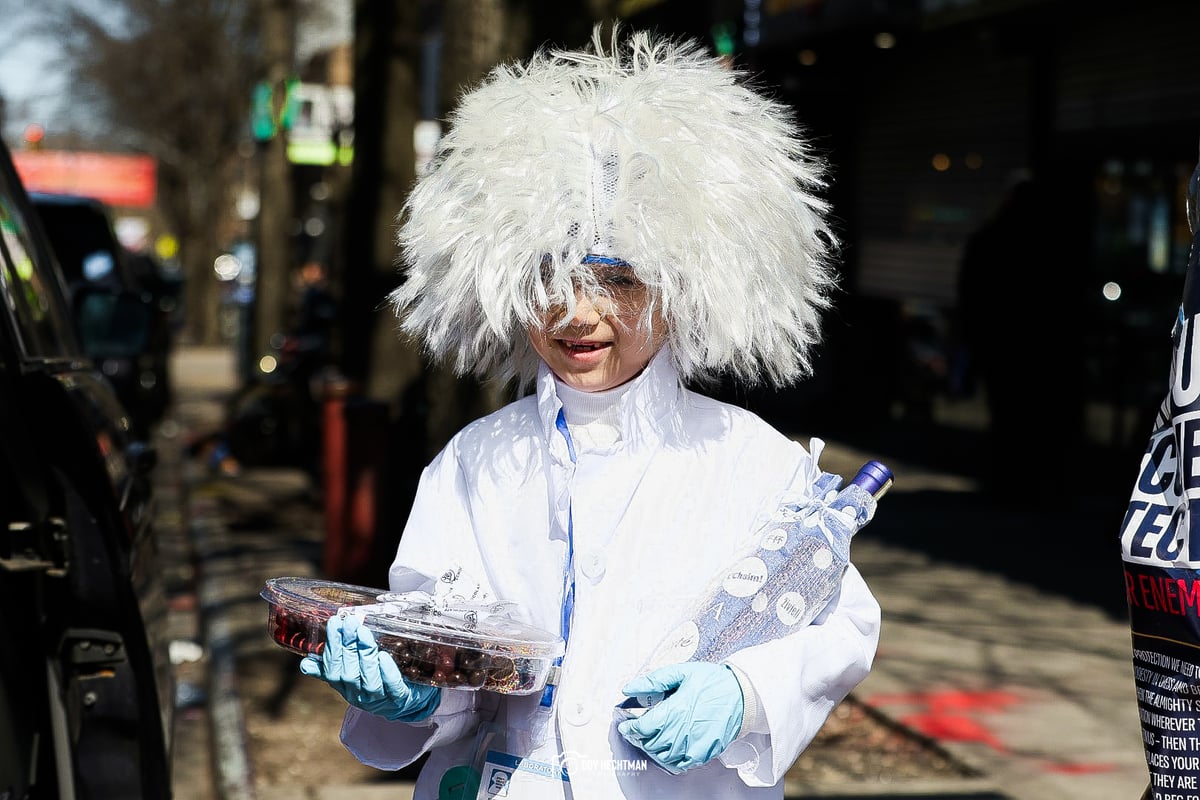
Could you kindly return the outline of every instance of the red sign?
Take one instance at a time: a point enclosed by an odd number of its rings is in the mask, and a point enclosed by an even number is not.
[[[12,154],[16,169],[27,190],[88,196],[117,207],[145,208],[153,205],[156,198],[156,161],[151,156],[91,152],[14,150]]]

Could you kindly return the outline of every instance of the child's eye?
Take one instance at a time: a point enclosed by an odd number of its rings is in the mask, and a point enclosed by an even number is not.
[[[601,276],[601,282],[615,290],[622,290],[626,291],[634,289],[642,285],[631,273],[620,271],[615,271]]]

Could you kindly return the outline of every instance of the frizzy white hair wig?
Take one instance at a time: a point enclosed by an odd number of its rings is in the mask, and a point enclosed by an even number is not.
[[[685,380],[704,381],[725,373],[745,382],[784,385],[811,372],[811,348],[820,337],[820,317],[835,283],[832,261],[839,243],[827,219],[828,204],[814,193],[825,187],[825,163],[814,156],[789,108],[753,88],[744,74],[727,68],[697,43],[637,32],[603,42],[598,29],[586,51],[539,50],[526,64],[497,67],[455,108],[430,170],[418,179],[401,213],[398,238],[405,282],[389,296],[404,331],[421,339],[432,357],[452,360],[457,372],[528,385],[536,376],[538,360],[525,332],[553,307],[575,308],[575,289],[604,294],[584,260],[590,253],[622,259],[648,288],[652,299],[640,325],[660,310],[677,368]]]

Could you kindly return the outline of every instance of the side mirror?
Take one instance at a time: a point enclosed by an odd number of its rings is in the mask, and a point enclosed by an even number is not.
[[[151,308],[136,294],[124,291],[116,292],[106,289],[94,289],[89,287],[80,289],[74,299],[75,320],[85,352],[93,358],[132,358],[144,352],[147,346],[152,324]]]

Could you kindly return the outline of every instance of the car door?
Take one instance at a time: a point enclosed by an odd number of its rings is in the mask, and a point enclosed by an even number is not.
[[[92,797],[169,798],[173,687],[167,654],[165,594],[156,562],[149,474],[153,453],[129,435],[131,424],[112,387],[85,356],[74,332],[63,281],[5,149],[0,148],[0,508],[6,528],[0,532],[0,673],[0,797],[59,798]]]

